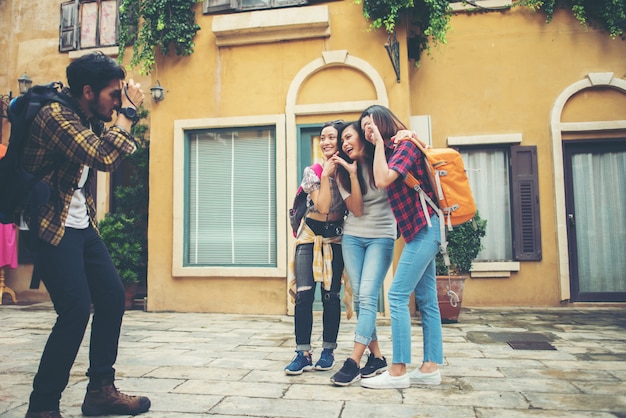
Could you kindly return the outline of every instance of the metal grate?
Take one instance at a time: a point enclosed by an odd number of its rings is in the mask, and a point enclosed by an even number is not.
[[[556,350],[556,348],[552,345],[546,341],[507,341],[507,344],[512,348],[516,350]]]

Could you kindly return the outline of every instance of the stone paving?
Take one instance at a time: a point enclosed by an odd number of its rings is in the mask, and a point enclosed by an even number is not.
[[[575,308],[570,306],[558,308],[463,308],[458,324],[444,324],[445,364],[441,367],[443,379],[441,387],[416,386],[402,390],[373,390],[360,387],[359,383],[346,388],[333,387],[329,380],[334,371],[305,373],[300,376],[287,377],[282,371],[293,355],[293,317],[279,316],[127,311],[123,324],[117,368],[117,385],[124,392],[148,395],[152,401],[152,409],[141,417],[338,417],[342,418],[393,417],[626,417],[626,307]],[[55,316],[49,302],[27,306],[1,305],[0,310],[2,333],[0,340],[0,418],[24,417],[32,380],[39,358]],[[86,336],[60,407],[65,418],[79,417],[87,380],[84,374],[88,361],[88,340]],[[336,371],[350,352],[356,321],[352,319],[341,324]],[[378,318],[378,332],[383,353],[391,358],[391,336],[388,318]],[[414,321],[413,355],[416,365],[421,358],[421,328],[417,317]],[[314,362],[320,351],[321,317],[316,315],[314,331]],[[509,343],[516,342],[529,349],[514,349]]]

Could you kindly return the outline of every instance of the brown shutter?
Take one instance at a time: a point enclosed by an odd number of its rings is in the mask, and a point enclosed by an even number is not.
[[[511,155],[512,196],[513,212],[514,258],[521,261],[530,261],[541,260],[542,256],[541,241],[537,162],[537,146],[511,146]]]
[[[59,51],[61,52],[75,50],[78,48],[78,38],[77,34],[78,26],[77,22],[78,20],[78,12],[79,4],[78,0],[61,3],[60,16],[59,45]]]

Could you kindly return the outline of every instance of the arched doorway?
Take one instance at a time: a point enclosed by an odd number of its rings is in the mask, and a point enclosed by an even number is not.
[[[559,274],[562,300],[579,301],[626,301],[626,281],[623,275],[626,265],[626,218],[623,213],[623,208],[626,203],[626,190],[623,186],[623,180],[626,176],[626,123],[625,106],[618,106],[618,119],[585,121],[563,121],[564,109],[574,97],[584,91],[608,94],[617,92],[626,103],[626,81],[613,77],[613,73],[591,73],[584,79],[568,87],[558,98],[553,109],[551,120]]]
[[[347,50],[323,51],[322,56],[312,61],[301,69],[291,82],[286,99],[286,154],[287,190],[296,191],[302,166],[312,163],[303,159],[301,150],[305,147],[310,147],[316,140],[316,134],[324,121],[337,119],[337,115],[358,115],[367,107],[373,104],[388,106],[388,97],[382,77],[369,63],[361,59],[350,55]],[[363,99],[354,99],[346,98],[329,87],[321,86],[329,89],[328,101],[319,102],[305,101],[301,97],[305,84],[315,76],[326,71],[332,71],[343,68],[355,71],[364,80],[368,83],[373,96]],[[289,235],[288,260],[292,259],[291,251],[293,244],[293,237]],[[288,314],[293,315],[293,305],[288,294]],[[291,204],[291,196],[286,200]],[[308,117],[306,121],[298,120]],[[305,154],[312,155],[308,150]]]

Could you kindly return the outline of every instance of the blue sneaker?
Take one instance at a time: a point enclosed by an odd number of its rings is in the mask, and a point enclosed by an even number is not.
[[[316,363],[314,369],[320,371],[325,371],[330,370],[334,367],[335,361],[334,357],[333,350],[324,348],[319,359]]]
[[[382,358],[378,358],[372,353],[370,353],[367,360],[366,365],[362,368],[360,370],[361,377],[365,378],[369,378],[377,375],[382,373],[388,369],[386,359],[384,356]]]
[[[299,375],[303,373],[303,371],[309,371],[313,369],[311,355],[306,355],[301,351],[296,351],[296,355],[290,364],[286,366],[284,370],[286,375]]]

